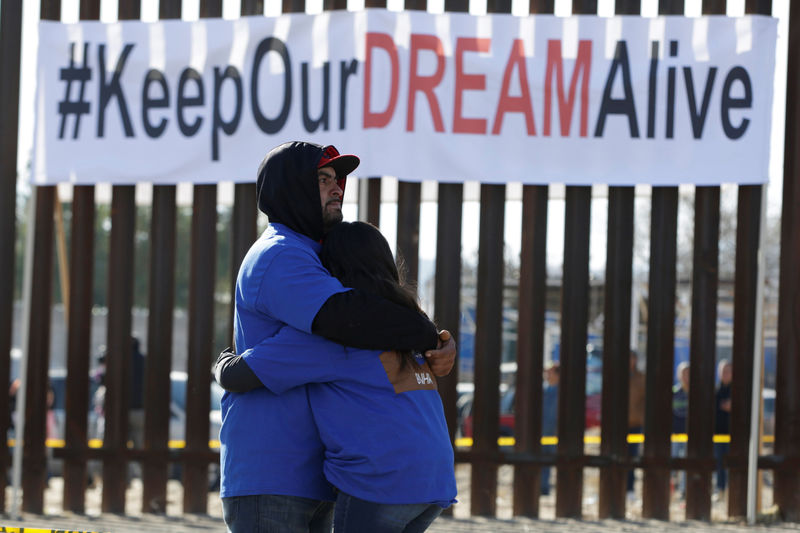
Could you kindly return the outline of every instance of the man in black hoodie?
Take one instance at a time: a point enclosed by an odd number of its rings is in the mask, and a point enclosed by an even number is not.
[[[347,175],[360,163],[356,156],[339,154],[335,147],[295,141],[274,148],[260,164],[257,185],[259,209],[269,216],[269,226],[247,254],[240,269],[236,288],[235,335],[236,349],[240,353],[270,337],[286,324],[352,347],[381,350],[387,348],[425,352],[435,374],[444,376],[453,367],[456,346],[447,332],[438,333],[434,324],[420,313],[362,291],[345,288],[324,269],[317,254],[326,229],[342,220],[341,203]],[[228,355],[217,362],[217,376],[223,366],[230,382],[221,384],[230,391],[222,400],[221,458],[222,470],[221,493],[224,517],[230,531],[330,532],[334,494],[322,473],[323,447],[309,406],[305,387],[298,387],[277,396],[262,386],[251,391],[253,380],[259,380],[241,357]]]

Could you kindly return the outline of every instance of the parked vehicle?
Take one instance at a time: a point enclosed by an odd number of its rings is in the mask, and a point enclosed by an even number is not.
[[[600,426],[602,379],[602,351],[590,343],[587,347],[587,357],[585,425],[587,429]],[[515,418],[514,412],[515,394],[515,385],[501,383],[500,390],[499,428],[498,437],[514,436]],[[469,388],[469,392],[460,393],[458,408],[458,426],[457,431],[460,436],[471,438],[473,433],[472,408],[472,388]],[[505,374],[516,375],[516,363],[503,363]],[[460,387],[467,384],[459,384]]]

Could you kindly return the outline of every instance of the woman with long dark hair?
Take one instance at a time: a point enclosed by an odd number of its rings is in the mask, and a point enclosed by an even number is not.
[[[421,354],[394,350],[383,351],[348,348],[286,326],[276,335],[240,355],[261,383],[277,395],[296,386],[307,384],[309,402],[325,448],[324,475],[337,490],[333,529],[338,533],[365,532],[422,532],[454,501],[456,493],[452,449],[434,374]],[[404,285],[388,244],[378,228],[362,222],[341,222],[326,234],[320,257],[324,266],[347,287],[358,288],[416,310],[419,306],[413,290]],[[217,377],[223,387],[245,392],[235,384],[226,383],[224,360],[217,363]]]

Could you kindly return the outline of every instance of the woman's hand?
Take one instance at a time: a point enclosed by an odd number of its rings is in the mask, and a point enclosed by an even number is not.
[[[437,349],[433,350],[429,350],[425,352],[425,356],[434,375],[440,377],[448,375],[454,366],[456,355],[456,345],[449,331],[443,330],[439,332],[439,341]]]

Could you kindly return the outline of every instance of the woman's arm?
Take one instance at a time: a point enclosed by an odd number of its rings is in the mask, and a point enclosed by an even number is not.
[[[225,391],[240,393],[249,391],[264,386],[253,371],[249,367],[241,356],[234,353],[231,347],[227,347],[219,356],[214,367],[214,375],[217,382]]]

